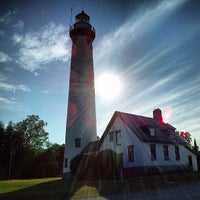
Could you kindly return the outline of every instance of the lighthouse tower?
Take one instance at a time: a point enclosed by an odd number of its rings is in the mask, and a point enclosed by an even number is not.
[[[70,30],[70,37],[72,41],[71,64],[70,72],[68,104],[67,117],[66,136],[64,158],[64,166],[63,170],[64,176],[70,172],[70,161],[77,155],[91,142],[97,140],[96,127],[95,99],[94,82],[93,55],[93,50],[92,43],[95,37],[95,32],[94,28],[90,25],[90,17],[83,11],[76,16],[76,21],[73,26]]]

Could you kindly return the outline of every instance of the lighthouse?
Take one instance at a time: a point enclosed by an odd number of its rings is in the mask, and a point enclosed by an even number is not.
[[[96,127],[95,97],[94,80],[93,53],[93,48],[92,44],[94,40],[95,36],[95,32],[94,28],[90,25],[90,17],[83,11],[76,16],[76,21],[70,29],[69,35],[72,41],[71,61],[70,72],[69,88],[68,105],[67,113],[66,134],[63,171],[64,175],[70,173],[70,161],[80,153],[89,143],[97,140]]]

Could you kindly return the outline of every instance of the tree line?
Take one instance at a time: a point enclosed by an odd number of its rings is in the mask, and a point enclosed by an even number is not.
[[[63,160],[64,148],[64,144],[62,145],[54,143],[55,144],[50,143],[48,139],[48,132],[45,131],[45,126],[47,126],[47,123],[40,119],[38,115],[30,115],[25,119],[17,123],[9,122],[5,128],[4,122],[0,122],[0,179],[26,178],[36,178],[49,177],[60,176],[62,173]]]

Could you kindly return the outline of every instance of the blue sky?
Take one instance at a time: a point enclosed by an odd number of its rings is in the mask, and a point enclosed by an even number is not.
[[[94,52],[94,60],[95,80],[103,73],[108,73],[117,75],[121,81],[122,87],[121,94],[109,102],[96,93],[97,134],[101,136],[115,110],[152,117],[152,111],[156,108],[161,108],[166,122],[176,127],[178,131],[188,131],[199,143],[200,139],[200,57],[200,4],[198,0],[147,1],[101,0],[65,0],[55,1],[40,0],[30,1],[0,0],[0,120],[7,124],[8,121],[18,122],[30,115],[35,114],[48,123],[46,129],[49,133],[50,142],[64,144],[67,107],[70,60],[71,48],[71,41],[68,35],[69,26],[79,12],[83,9],[91,18],[91,24],[96,28],[96,37],[93,44]],[[73,6],[72,18],[70,12]]]

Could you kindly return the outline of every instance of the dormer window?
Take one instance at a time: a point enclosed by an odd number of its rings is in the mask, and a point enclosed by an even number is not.
[[[150,137],[151,136],[155,136],[156,135],[156,131],[155,128],[149,128]]]

